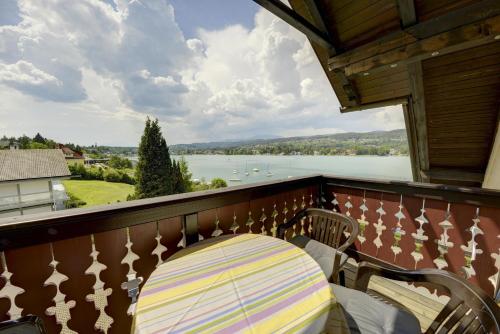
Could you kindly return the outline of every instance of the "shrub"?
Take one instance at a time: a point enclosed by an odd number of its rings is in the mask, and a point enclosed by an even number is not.
[[[211,189],[215,189],[227,187],[227,184],[225,180],[220,178],[215,178],[213,179],[212,180],[210,186]]]
[[[68,209],[81,207],[87,204],[86,203],[86,202],[77,197],[71,193],[68,192],[68,196],[69,198],[65,203],[65,208]]]

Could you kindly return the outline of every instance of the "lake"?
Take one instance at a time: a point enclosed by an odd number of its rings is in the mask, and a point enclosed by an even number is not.
[[[184,155],[186,160],[193,175],[193,179],[204,179],[208,181],[217,177],[225,179],[230,186],[234,185],[259,182],[286,178],[290,176],[303,176],[313,174],[331,174],[340,176],[385,179],[407,181],[412,181],[411,165],[409,156],[389,156],[385,157],[375,156],[282,156],[260,155]],[[230,181],[237,178],[242,181]],[[178,159],[179,155],[172,158]]]

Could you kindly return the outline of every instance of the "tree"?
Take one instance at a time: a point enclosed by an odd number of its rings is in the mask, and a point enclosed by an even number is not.
[[[115,155],[111,156],[109,161],[108,163],[109,167],[115,168],[118,169],[132,168],[132,163],[129,159],[120,157]]]
[[[20,148],[23,149],[29,149],[30,147],[31,140],[28,136],[24,135],[20,137],[19,136],[18,142],[19,140]]]
[[[187,162],[183,156],[178,160],[178,165],[182,181],[184,185],[184,190],[185,192],[189,192],[193,191],[192,177],[192,173],[190,173]]]
[[[136,174],[135,197],[140,199],[172,194],[173,193],[172,172],[172,165],[167,145],[165,140],[162,135],[160,127],[157,119],[152,121],[148,118],[146,121],[144,130],[139,147],[138,154],[139,159],[136,170]]]
[[[183,178],[182,173],[180,168],[180,164],[173,160],[172,163],[172,172],[173,192],[176,193],[182,193],[186,192],[185,184]]]
[[[37,133],[33,139],[33,141],[41,144],[45,144],[46,143],[46,139],[42,136],[41,135],[40,133]]]
[[[32,141],[34,142],[31,142],[29,148],[32,149],[46,149],[48,148],[46,144],[37,142],[36,141]]]

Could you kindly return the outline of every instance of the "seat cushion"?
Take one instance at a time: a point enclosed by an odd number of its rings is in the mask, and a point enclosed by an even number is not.
[[[328,280],[330,278],[333,272],[334,260],[336,249],[310,238],[305,236],[300,235],[292,238],[289,242],[305,250],[320,266]],[[343,253],[342,252],[339,266],[342,267],[346,263],[348,258],[347,254]]]
[[[412,314],[402,309],[387,304],[374,298],[363,292],[334,284],[330,284],[337,301],[341,305],[351,333],[357,333],[384,334],[388,333],[407,334],[422,333],[418,319]]]

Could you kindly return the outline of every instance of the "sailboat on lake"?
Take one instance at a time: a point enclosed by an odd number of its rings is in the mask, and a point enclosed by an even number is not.
[[[267,171],[266,176],[269,177],[273,176],[273,174],[269,169],[269,163],[267,166]]]

